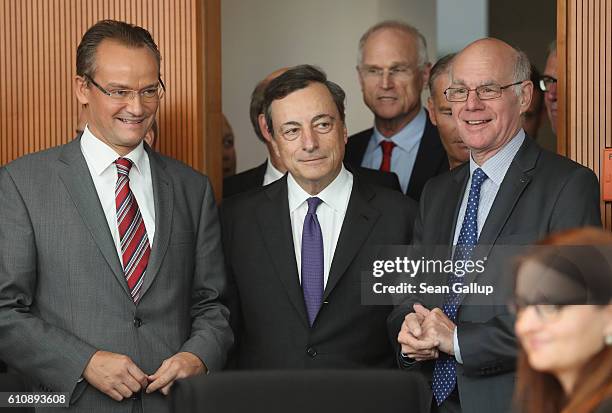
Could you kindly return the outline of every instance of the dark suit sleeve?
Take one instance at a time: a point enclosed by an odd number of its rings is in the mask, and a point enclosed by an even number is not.
[[[200,221],[197,230],[195,266],[193,279],[192,302],[191,310],[192,324],[191,336],[183,345],[180,350],[190,352],[198,356],[211,371],[222,369],[225,363],[227,352],[233,342],[233,335],[229,326],[229,311],[220,301],[226,285],[226,281],[221,241],[221,236],[217,210],[211,185],[205,176],[204,179],[205,192],[201,209]]]
[[[37,273],[38,269],[36,240],[29,213],[18,188],[6,168],[1,168],[0,173],[0,321],[0,357],[22,373],[39,383],[42,390],[68,392],[73,397],[77,382],[83,371],[96,349],[64,330],[46,322],[29,310],[35,298],[38,280]]]
[[[221,215],[222,236],[227,278],[227,288],[224,301],[230,311],[230,325],[235,337],[233,350],[229,353],[228,363],[227,367],[231,369],[235,367],[236,363],[235,354],[238,354],[237,349],[240,345],[242,318],[242,314],[237,284],[235,280],[234,272],[232,262],[234,258],[232,253],[233,233],[233,223],[231,211],[231,202],[225,202],[220,209]]]
[[[572,228],[586,226],[594,226],[601,227],[600,200],[600,186],[596,176],[590,169],[582,167],[578,167],[570,176],[563,188],[560,192],[554,207],[549,226],[551,232]]]
[[[413,312],[413,305],[419,302],[419,297],[415,294],[407,294],[397,304],[387,319],[387,328],[390,342],[395,350],[396,357],[398,364],[401,368],[411,368],[416,366],[420,363],[400,356],[401,347],[397,340],[398,335],[405,317],[409,313]],[[407,197],[409,201],[409,207],[411,211],[411,240],[413,245],[421,245],[422,241],[422,217],[424,213],[424,200],[426,196],[426,191],[423,191],[424,196],[419,205],[415,201]]]

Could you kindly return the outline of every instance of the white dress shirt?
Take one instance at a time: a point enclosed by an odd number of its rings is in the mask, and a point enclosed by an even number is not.
[[[115,187],[118,175],[115,162],[120,156],[109,146],[94,136],[87,125],[81,137],[81,149],[88,167],[118,253],[119,259],[123,265],[119,232],[116,213],[115,196]],[[124,157],[129,159],[134,163],[129,173],[130,187],[137,201],[146,229],[150,247],[152,247],[155,233],[155,214],[152,182],[149,158],[141,142],[137,147]]]
[[[521,128],[518,133],[503,147],[493,156],[480,166],[470,157],[470,174],[464,194],[457,220],[455,229],[453,245],[457,244],[467,205],[469,192],[473,173],[477,168],[481,168],[488,178],[482,184],[478,209],[477,220],[477,232],[479,237],[499,189],[510,166],[525,138],[525,132]],[[455,357],[458,363],[463,363],[460,352],[457,329],[455,328],[453,337]]]
[[[262,185],[264,186],[276,181],[284,176],[284,174],[277,169],[272,163],[268,157],[266,170],[264,176],[263,183]]]
[[[315,196],[322,200],[317,209],[316,214],[321,227],[324,253],[324,289],[327,284],[331,264],[342,227],[353,186],[353,175],[343,167],[338,175],[325,189]],[[308,210],[307,199],[313,196],[300,187],[291,174],[288,174],[287,184],[288,188],[288,199],[294,246],[298,273],[301,285],[301,256],[302,236],[304,221]]]

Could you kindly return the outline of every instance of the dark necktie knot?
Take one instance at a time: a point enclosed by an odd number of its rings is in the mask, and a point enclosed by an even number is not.
[[[474,170],[472,178],[471,188],[480,187],[482,184],[488,177],[484,171],[480,168],[478,168]]]
[[[320,198],[316,197],[311,197],[307,199],[308,209],[307,214],[316,214],[316,211],[318,207],[322,201]]]
[[[129,173],[133,165],[133,163],[130,159],[121,157],[115,161],[117,168],[118,173],[129,177]]]

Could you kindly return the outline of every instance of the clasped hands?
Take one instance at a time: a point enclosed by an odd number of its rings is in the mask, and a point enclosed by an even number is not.
[[[443,352],[454,356],[454,348],[453,337],[456,326],[439,307],[430,310],[418,303],[413,306],[414,312],[406,315],[403,322],[397,339],[401,347],[401,352],[413,359],[420,361],[435,359],[439,357],[439,352]]]
[[[168,395],[175,380],[185,378],[206,372],[206,367],[200,359],[192,353],[186,352],[180,352],[163,361],[161,365],[154,374],[150,375],[145,374],[128,356],[105,351],[97,351],[90,360],[83,373],[83,377],[88,383],[115,400],[119,401],[143,390],[149,393],[159,390],[163,395]]]

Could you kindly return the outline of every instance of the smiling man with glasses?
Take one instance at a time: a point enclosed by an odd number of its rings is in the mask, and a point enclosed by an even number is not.
[[[82,134],[71,143],[20,158],[0,169],[0,295],[0,331],[7,332],[0,341],[0,358],[28,377],[36,391],[66,392],[73,412],[170,412],[167,396],[175,380],[223,368],[232,337],[227,309],[219,300],[225,281],[217,213],[211,186],[206,177],[183,164],[153,151],[143,140],[153,124],[165,89],[160,76],[160,53],[148,30],[119,21],[104,20],[87,29],[77,50],[77,73],[74,83],[76,96],[87,112],[87,123]]]
[[[374,127],[355,134],[349,138],[346,148],[346,161],[352,165],[392,172],[398,175],[402,191],[412,198],[418,200],[424,185],[428,179],[448,170],[449,164],[436,127],[429,120],[426,110],[422,107],[421,94],[428,80],[431,65],[428,60],[425,38],[419,31],[410,25],[399,21],[384,21],[373,26],[364,33],[359,42],[357,72],[363,95],[363,100],[374,116]]]
[[[530,64],[525,54],[499,40],[490,38],[476,41],[458,53],[451,63],[450,84],[445,94],[450,104],[459,135],[470,151],[470,161],[430,181],[421,196],[420,214],[417,219],[414,244],[427,246],[451,244],[454,248],[453,259],[483,259],[476,247],[481,245],[490,264],[504,252],[499,246],[530,244],[552,231],[587,225],[600,225],[599,185],[592,171],[565,158],[542,149],[523,131],[521,115],[529,108],[533,87],[530,77]],[[421,298],[410,296],[389,318],[390,333],[398,337],[401,366],[424,373],[432,383],[432,412],[506,412],[510,410],[516,358],[513,318],[506,306],[512,292],[504,290],[503,272],[490,266],[478,277],[497,289],[496,302],[483,306],[476,293],[462,297],[451,294]]]

